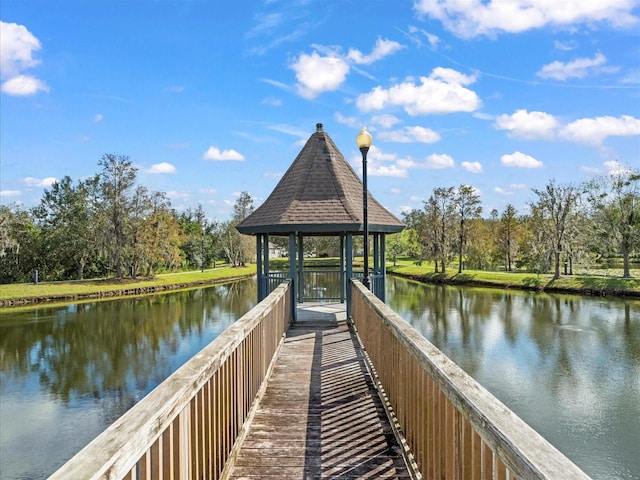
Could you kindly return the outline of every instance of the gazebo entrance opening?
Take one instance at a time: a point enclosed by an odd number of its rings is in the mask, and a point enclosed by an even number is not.
[[[355,257],[354,252],[353,234],[349,232],[344,232],[337,236],[339,243],[337,255],[327,255],[327,260],[307,259],[307,250],[305,250],[305,235],[292,233],[289,236],[289,247],[288,252],[289,266],[287,270],[270,270],[269,245],[269,234],[257,234],[257,254],[258,298],[263,300],[282,280],[293,279],[297,303],[324,301],[337,301],[344,303],[349,296],[349,278],[363,279],[363,269],[354,268]],[[385,260],[385,234],[373,233],[372,238],[373,251],[372,260],[373,264],[369,274],[372,292],[384,301],[386,277]]]

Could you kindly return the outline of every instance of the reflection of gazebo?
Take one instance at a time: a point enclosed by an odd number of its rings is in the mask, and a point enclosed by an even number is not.
[[[256,248],[258,283],[258,301],[264,299],[270,292],[270,279],[278,280],[284,277],[269,274],[269,236],[289,236],[289,277],[293,280],[298,302],[305,301],[303,260],[305,236],[340,236],[340,301],[348,296],[348,279],[354,276],[353,267],[353,235],[363,235],[363,187],[360,179],[319,123],[315,132],[309,139],[266,201],[236,226],[240,233],[256,235]],[[371,289],[379,297],[384,299],[385,270],[385,234],[400,232],[405,226],[368,193],[368,230],[373,239],[373,268],[371,278]]]

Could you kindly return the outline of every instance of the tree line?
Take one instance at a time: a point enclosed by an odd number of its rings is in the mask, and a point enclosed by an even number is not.
[[[435,188],[422,209],[414,209],[404,214],[403,219],[409,228],[387,243],[388,252],[392,257],[403,251],[418,259],[433,261],[436,272],[444,273],[448,265],[457,260],[458,273],[465,267],[484,270],[503,269],[510,272],[515,269],[537,272],[553,272],[554,278],[559,278],[563,270],[572,275],[575,264],[594,266],[609,258],[621,258],[624,277],[631,277],[630,267],[632,256],[640,254],[640,170],[623,169],[579,185],[561,184],[552,179],[543,189],[532,189],[537,199],[528,204],[529,212],[520,215],[511,203],[501,212],[492,209],[488,218],[481,218],[482,210],[478,193],[470,186]]]
[[[242,192],[234,204],[231,219],[221,222],[207,218],[202,206],[177,213],[164,192],[152,192],[138,183],[137,170],[127,156],[106,154],[99,161],[100,173],[76,182],[66,176],[46,190],[39,204],[28,210],[16,205],[0,205],[0,283],[29,282],[37,269],[40,279],[48,281],[104,277],[149,276],[161,272],[214,267],[222,259],[234,267],[252,261],[255,255],[253,238],[238,233],[235,226],[254,210],[253,200],[247,192]],[[408,229],[389,237],[386,246],[389,259],[404,253],[420,261],[433,261],[436,272],[443,272],[455,261],[459,272],[466,268],[490,270],[553,272],[556,278],[560,276],[563,264],[570,274],[575,265],[593,265],[605,258],[622,258],[624,277],[630,276],[631,259],[640,253],[640,170],[627,168],[580,185],[560,185],[553,179],[542,189],[533,189],[537,199],[528,205],[530,211],[520,214],[511,203],[501,212],[494,210],[484,219],[479,195],[471,185],[435,188],[422,207],[402,214]],[[305,248],[325,251],[333,248],[330,238],[309,238]],[[273,243],[286,245],[287,239],[274,238]]]
[[[24,209],[17,205],[0,205],[0,283],[9,283],[31,281],[36,270],[40,278],[48,281],[104,277],[149,276],[155,273],[183,269],[211,268],[221,259],[235,266],[248,262],[253,257],[253,241],[237,232],[235,225],[253,210],[253,199],[244,191],[236,201],[232,218],[224,223],[207,219],[202,206],[177,213],[164,192],[151,192],[137,181],[137,169],[126,155],[105,154],[99,161],[100,173],[76,182],[66,176],[46,190],[38,205],[30,209]]]

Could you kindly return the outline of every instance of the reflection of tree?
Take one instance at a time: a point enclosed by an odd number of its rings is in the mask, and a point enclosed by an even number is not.
[[[562,403],[564,395],[573,391],[576,395],[594,388],[606,392],[620,386],[620,378],[635,391],[640,391],[640,304],[637,300],[601,299],[568,295],[552,295],[535,293],[427,285],[391,277],[387,297],[390,306],[408,321],[424,336],[462,367],[469,374],[474,375],[482,365],[489,369],[499,366],[502,361],[509,362],[522,369],[522,375],[533,375],[532,381],[547,389],[554,400]],[[511,346],[511,350],[496,350],[501,356],[497,364],[487,366],[487,339],[487,325],[488,319],[494,320],[502,322],[502,338]],[[528,348],[530,344],[536,350],[538,362],[522,363],[522,359],[532,356],[525,351],[522,355],[515,349]],[[457,326],[461,334],[458,339]]]
[[[41,386],[54,396],[66,402],[76,397],[89,396],[99,400],[108,397],[116,412],[135,403],[134,392],[145,392],[171,374],[172,366],[168,357],[177,352],[183,339],[188,336],[202,337],[205,329],[212,325],[220,330],[249,310],[256,301],[255,281],[248,280],[213,287],[135,298],[34,309],[16,315],[16,320],[0,325],[0,364],[2,379],[20,380],[34,374],[38,376]]]

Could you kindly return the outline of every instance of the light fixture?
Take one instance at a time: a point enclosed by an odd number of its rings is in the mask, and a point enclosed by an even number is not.
[[[369,262],[368,258],[369,248],[368,235],[369,237],[368,226],[368,204],[367,173],[367,154],[372,142],[372,136],[363,126],[356,138],[356,142],[362,154],[363,200],[363,243],[364,257],[363,261],[364,265],[363,284],[367,289],[370,289],[369,272]]]

